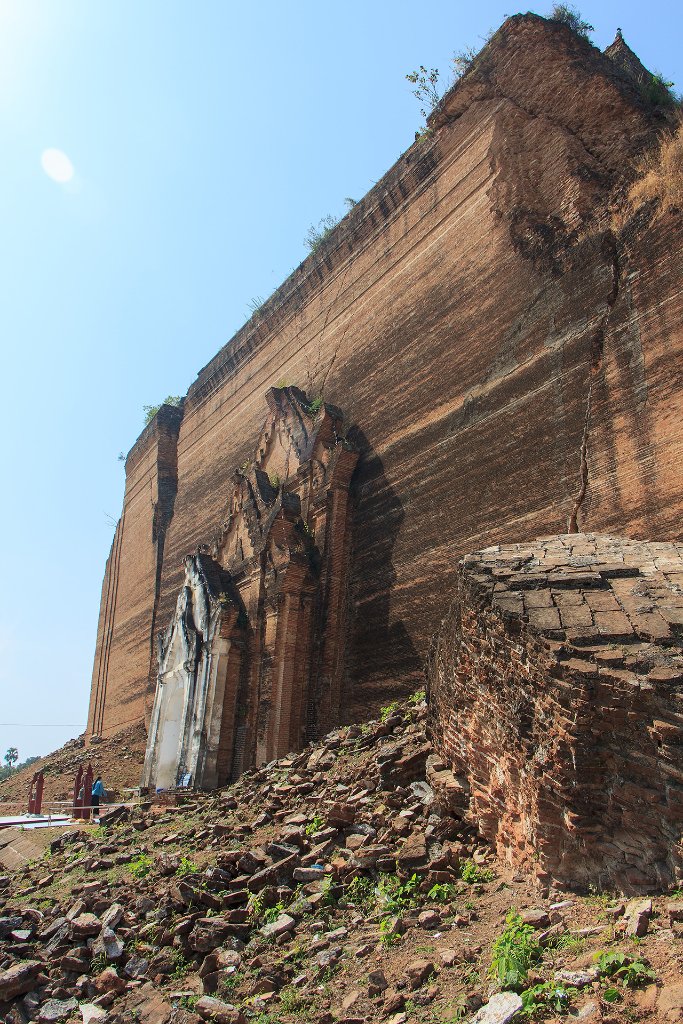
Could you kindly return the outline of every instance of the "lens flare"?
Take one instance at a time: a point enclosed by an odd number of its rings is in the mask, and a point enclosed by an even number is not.
[[[75,171],[72,163],[68,156],[60,149],[50,148],[43,151],[41,158],[41,164],[46,175],[56,182],[64,185],[73,179]]]

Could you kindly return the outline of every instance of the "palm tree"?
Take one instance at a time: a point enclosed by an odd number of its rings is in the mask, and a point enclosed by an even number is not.
[[[4,757],[4,761],[5,761],[10,772],[12,771],[14,766],[17,762],[19,757],[18,751],[16,747],[9,747]]]

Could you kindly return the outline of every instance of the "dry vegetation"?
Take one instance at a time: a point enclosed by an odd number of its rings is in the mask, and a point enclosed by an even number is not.
[[[665,136],[658,145],[640,158],[637,167],[638,176],[628,191],[626,207],[617,213],[617,228],[621,227],[630,216],[642,205],[648,201],[656,204],[655,218],[674,208],[683,208],[683,121],[680,121],[675,131]]]

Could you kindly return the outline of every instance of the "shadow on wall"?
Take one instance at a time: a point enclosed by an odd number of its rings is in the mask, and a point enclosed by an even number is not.
[[[424,683],[423,662],[414,645],[403,620],[391,621],[391,595],[397,576],[392,560],[393,550],[405,517],[404,507],[396,491],[387,480],[382,461],[360,428],[352,427],[348,436],[361,453],[352,484],[353,512],[353,550],[349,583],[349,598],[351,618],[349,633],[350,651],[346,674],[350,682],[351,701],[343,701],[343,717],[347,720],[364,718],[390,700],[412,692]]]

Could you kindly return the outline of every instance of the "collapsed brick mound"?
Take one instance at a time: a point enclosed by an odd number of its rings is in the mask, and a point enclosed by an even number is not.
[[[74,778],[79,766],[84,767],[91,763],[96,773],[102,775],[108,796],[123,798],[126,789],[139,786],[146,742],[145,724],[141,723],[86,748],[82,737],[70,740],[58,750],[42,758],[0,783],[0,805],[7,809],[7,813],[16,806],[26,811],[30,781],[36,771],[43,770],[45,779],[44,802],[45,807],[51,802],[69,800],[72,795]]]
[[[418,692],[411,700],[384,708],[381,721],[339,728],[315,745],[245,774],[226,790],[180,794],[177,806],[145,805],[112,809],[99,827],[83,822],[80,830],[54,830],[47,856],[0,875],[0,1020],[9,1024],[105,1021],[109,1024],[299,1024],[305,1020],[321,1024],[410,1024],[414,1021],[500,1021],[501,1002],[512,1012],[523,1002],[516,992],[491,993],[490,963],[511,906],[519,909],[539,953],[524,984],[566,988],[574,1020],[601,1020],[600,994],[615,983],[595,962],[640,963],[647,987],[623,991],[622,1015],[659,1024],[679,1018],[683,1002],[678,947],[683,936],[683,903],[678,897],[610,901],[606,894],[579,897],[551,889],[542,899],[523,871],[502,873],[470,823],[441,814],[425,776],[430,757],[424,731],[427,709]]]
[[[446,780],[444,792],[461,814],[472,817],[503,859],[531,870],[541,882],[551,880],[571,886],[612,886],[628,893],[668,886],[682,875],[681,820],[683,804],[683,546],[588,534],[547,537],[526,544],[493,546],[461,561],[456,598],[433,646],[428,670],[431,738],[444,763],[433,765],[433,778]]]

